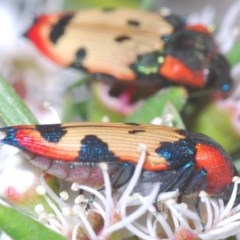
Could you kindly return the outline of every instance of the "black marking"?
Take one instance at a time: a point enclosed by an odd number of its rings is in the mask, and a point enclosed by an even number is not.
[[[116,36],[115,41],[122,43],[120,42],[124,42],[132,39],[128,36],[124,35],[121,35],[117,37]]]
[[[230,73],[230,66],[225,57],[221,54],[216,54],[212,59],[210,63],[210,71],[207,77],[208,79],[207,86],[215,85],[214,86],[215,88],[219,88],[223,91],[226,92],[230,90],[232,86],[232,79]]]
[[[129,20],[128,19],[127,24],[131,26],[138,27],[140,26],[140,22],[137,20]]]
[[[164,19],[170,24],[174,27],[174,31],[176,31],[185,27],[186,23],[185,19],[183,17],[173,14],[169,14],[171,15],[164,16]]]
[[[112,151],[109,150],[108,146],[109,145],[101,140],[101,139],[94,135],[86,135],[81,142],[82,146],[80,151],[79,152],[79,161],[88,162],[113,162],[119,160]]]
[[[140,124],[136,123],[124,123],[124,124],[132,126],[140,126]]]
[[[52,124],[48,125],[36,125],[36,130],[39,131],[39,132],[44,139],[49,142],[58,143],[61,139],[67,132],[61,125],[62,124]]]
[[[74,61],[70,64],[69,63],[69,67],[72,67],[85,72],[88,72],[87,68],[85,68],[82,64],[83,61],[87,54],[87,52],[85,48],[79,48],[75,55]]]
[[[160,147],[155,150],[156,153],[160,156],[165,158],[168,163],[168,168],[170,169],[174,169],[178,167],[183,166],[187,163],[196,161],[195,160],[195,156],[196,152],[195,147],[195,143],[189,139],[180,139],[179,141],[173,142],[160,142]]]
[[[1,143],[8,144],[16,147],[21,148],[20,144],[16,138],[15,136],[18,130],[17,128],[13,127],[7,127],[0,130],[0,131],[5,133],[7,135],[2,139],[0,141]]]
[[[144,132],[146,131],[141,129],[138,129],[134,130],[129,130],[128,133],[131,134],[135,134]]]
[[[75,64],[77,65],[81,65],[82,61],[83,61],[87,54],[87,52],[85,48],[81,48],[76,52],[75,59]]]
[[[51,42],[55,44],[61,37],[64,33],[67,26],[71,20],[73,18],[74,14],[68,14],[64,16],[60,18],[60,19],[56,24],[52,26],[52,29],[49,35],[49,38]]]
[[[207,67],[209,68],[209,62],[211,61],[211,57],[215,54],[216,47],[215,43],[211,37],[207,33],[203,32],[199,32],[183,29],[172,34],[169,39],[165,38],[165,48],[164,50],[166,55],[172,56],[178,59],[189,68],[194,71],[197,70],[201,70]]]

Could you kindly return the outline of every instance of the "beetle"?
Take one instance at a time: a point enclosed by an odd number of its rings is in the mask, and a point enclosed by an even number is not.
[[[171,127],[146,124],[120,123],[73,123],[38,125],[21,125],[2,128],[0,130],[2,137],[0,142],[14,146],[26,152],[30,157],[30,161],[45,171],[61,179],[72,182],[76,182],[100,189],[104,186],[104,181],[101,168],[98,165],[103,162],[107,164],[109,176],[113,188],[119,189],[127,183],[132,175],[140,155],[139,148],[139,144],[146,144],[147,149],[145,161],[143,165],[142,172],[134,191],[146,195],[149,193],[149,186],[153,185],[160,182],[159,194],[163,192],[179,189],[181,194],[188,194],[203,190],[213,196],[228,200],[233,185],[232,178],[238,174],[230,157],[219,144],[205,135]]]
[[[172,14],[165,16],[156,13],[130,9],[89,9],[84,11],[68,12],[42,15],[36,18],[33,24],[25,34],[43,54],[56,63],[63,67],[73,67],[84,71],[89,74],[92,78],[111,85],[110,94],[114,96],[129,86],[137,86],[146,91],[146,86],[156,90],[164,86],[173,85],[183,85],[191,89],[197,89],[207,87],[212,87],[225,91],[230,90],[232,81],[230,74],[230,67],[224,56],[220,53],[213,36],[206,26],[200,24],[192,25],[186,24],[182,17]]]

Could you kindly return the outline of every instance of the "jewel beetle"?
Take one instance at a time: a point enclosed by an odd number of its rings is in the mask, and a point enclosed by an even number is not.
[[[30,161],[45,171],[61,179],[72,182],[76,182],[100,189],[104,186],[104,182],[101,169],[98,165],[103,162],[107,164],[110,178],[113,188],[117,189],[127,184],[132,175],[140,155],[139,144],[145,144],[147,148],[146,157],[140,177],[134,191],[146,195],[151,187],[148,187],[161,182],[159,193],[172,190],[179,189],[181,194],[187,194],[204,190],[212,196],[218,197],[228,200],[233,185],[232,178],[238,175],[230,156],[226,153],[222,147],[212,139],[203,134],[190,132],[180,129],[170,127],[147,124],[119,123],[66,123],[64,124],[32,125],[23,125],[1,128],[1,143],[12,145],[26,152],[30,157]]]
[[[54,62],[64,67],[73,67],[84,71],[89,74],[94,79],[110,83],[117,83],[121,87],[128,85],[140,85],[147,86],[151,85],[158,89],[163,86],[176,84],[195,89],[207,87],[212,87],[224,91],[228,91],[231,87],[231,81],[230,70],[228,62],[220,52],[212,34],[206,26],[200,24],[192,25],[186,24],[182,17],[172,14],[165,16],[156,13],[130,9],[90,9],[82,11],[68,12],[42,15],[36,18],[33,24],[28,30],[25,35],[46,56]]]

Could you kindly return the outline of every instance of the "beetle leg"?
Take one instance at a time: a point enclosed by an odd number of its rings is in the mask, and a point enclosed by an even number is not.
[[[195,191],[197,190],[195,189],[200,189],[200,191],[205,191],[207,186],[207,172],[203,169],[199,169],[201,170],[196,171],[193,176],[187,184],[183,191],[185,195],[186,194],[189,194]],[[199,194],[196,198],[195,203],[194,203],[196,211],[200,218],[201,218],[200,213],[200,199]]]
[[[154,204],[155,207],[158,213],[160,211],[157,205],[157,201],[159,196],[159,194],[170,191],[178,189],[180,190],[180,195],[178,199],[178,201],[181,201],[182,193],[183,193],[182,189],[183,187],[186,183],[188,179],[190,179],[193,173],[194,169],[194,164],[191,162],[190,162],[186,164],[174,173],[169,175],[170,179],[161,185],[159,193],[156,197]]]
[[[184,187],[186,183],[186,182],[191,176],[193,172],[194,168],[194,164],[191,162],[190,162],[186,164],[178,170],[177,170],[175,174],[171,176],[170,180],[165,184],[163,184],[163,188],[162,186],[159,193],[164,192],[170,191],[178,189],[182,192],[183,185]]]
[[[198,189],[205,191],[206,190],[207,178],[207,172],[203,169],[202,169],[195,171],[194,174],[190,180],[185,186],[183,190],[184,195],[185,194],[189,194],[197,190]]]
[[[84,209],[84,212],[86,212],[90,209],[91,205],[95,199],[95,195],[93,194],[91,194]]]
[[[115,188],[117,189],[121,187],[127,183],[129,181],[133,174],[135,167],[134,165],[126,163],[127,164],[123,164],[116,173],[112,176],[111,180],[113,188]]]

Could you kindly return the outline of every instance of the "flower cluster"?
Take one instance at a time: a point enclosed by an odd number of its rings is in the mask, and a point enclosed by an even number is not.
[[[107,169],[107,165],[104,163],[100,164],[104,178],[104,189],[100,192],[95,189],[75,183],[71,184],[71,191],[63,190],[57,195],[46,183],[43,177],[41,177],[41,184],[36,189],[37,193],[43,196],[52,210],[49,214],[41,204],[35,206],[35,210],[40,221],[72,240],[83,239],[111,239],[114,235],[123,237],[128,237],[132,235],[137,236],[141,239],[149,240],[166,238],[171,239],[221,239],[235,234],[239,231],[240,223],[240,206],[233,207],[237,194],[240,181],[238,177],[233,178],[234,184],[232,194],[226,206],[221,199],[213,199],[204,192],[200,192],[201,206],[200,216],[195,210],[190,210],[187,204],[189,199],[180,203],[177,202],[179,195],[178,191],[162,193],[157,197],[160,185],[160,183],[155,185],[148,196],[144,197],[137,193],[131,194],[141,175],[142,166],[145,160],[146,150],[143,145],[139,160],[132,178],[125,189],[122,193],[117,192],[112,189]],[[68,202],[69,198],[74,193],[73,202]],[[156,198],[158,202],[158,209],[156,209]]]

